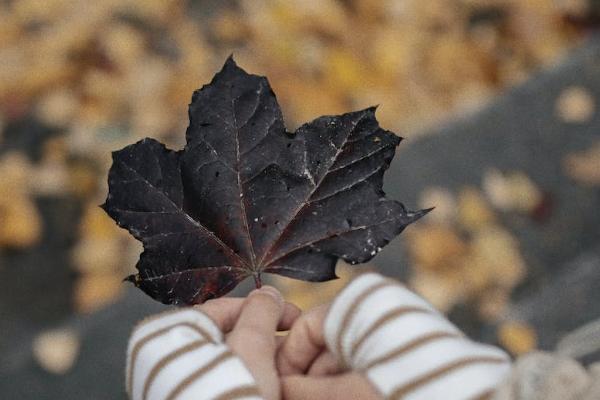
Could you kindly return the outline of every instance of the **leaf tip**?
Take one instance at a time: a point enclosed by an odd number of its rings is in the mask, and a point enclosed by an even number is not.
[[[136,287],[138,287],[140,282],[140,278],[139,274],[134,274],[136,275],[130,275],[123,279],[123,282],[129,282],[133,283]]]
[[[230,54],[226,60],[220,72],[216,74],[211,83],[212,84],[218,81],[228,82],[236,77],[246,77],[251,75],[247,73],[244,69],[239,66],[234,59],[234,55]],[[194,102],[194,95],[196,95],[195,91],[191,102]],[[204,87],[201,89],[200,90],[204,89]]]
[[[435,209],[435,207],[431,207],[431,208],[424,209],[414,212],[408,212],[408,214],[407,214],[411,220],[411,222],[414,222],[423,217],[430,212]]]
[[[223,65],[223,70],[232,69],[239,69],[239,67],[234,59],[234,57],[233,53],[231,53],[226,60],[224,66]]]

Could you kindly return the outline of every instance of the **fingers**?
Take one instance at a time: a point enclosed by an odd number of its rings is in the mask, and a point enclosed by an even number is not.
[[[383,399],[376,390],[365,377],[355,372],[340,375],[325,377],[319,377],[295,375],[282,378],[282,394],[284,399],[295,400],[317,400],[321,399],[334,400],[350,400],[354,399],[367,400]]]
[[[315,308],[301,316],[295,321],[288,335],[279,349],[277,356],[277,366],[279,371],[282,376],[306,373],[313,362],[325,349],[325,343],[323,329],[324,320],[328,309],[328,305],[323,305]]]
[[[215,322],[215,323],[223,333],[229,332],[233,327],[241,311],[244,299],[240,298],[220,298],[218,299],[210,300],[199,306],[195,307],[204,313]]]
[[[233,328],[239,317],[246,298],[221,298],[210,300],[195,308],[203,312],[212,319],[223,333],[229,333]],[[296,319],[300,316],[301,310],[296,306],[290,303],[285,303],[282,317],[279,323],[278,330],[289,330]]]
[[[276,331],[283,314],[284,303],[283,298],[279,291],[273,287],[269,286],[263,286],[262,288],[251,292],[245,300],[238,318],[233,330],[232,334],[240,330],[249,330],[260,335],[274,335]]]
[[[284,307],[283,314],[277,328],[280,331],[285,331],[290,330],[294,323],[300,316],[303,312],[297,306],[291,303],[285,302]]]
[[[328,351],[324,351],[314,360],[309,369],[307,375],[312,376],[318,376],[331,375],[336,374],[342,371],[342,369],[338,362],[336,358],[332,353]]]
[[[275,333],[283,314],[284,304],[282,296],[274,287],[265,286],[260,289],[253,291],[244,302],[239,317],[226,341],[234,353],[238,355],[243,361],[256,380],[258,385],[261,389],[263,397],[267,399],[276,399],[279,395],[278,379],[275,364],[276,338]]]

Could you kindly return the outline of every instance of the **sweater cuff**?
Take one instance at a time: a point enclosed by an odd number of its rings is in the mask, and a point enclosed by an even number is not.
[[[452,324],[423,299],[396,281],[374,273],[360,275],[336,297],[325,320],[325,335],[327,346],[344,366],[362,372],[385,398],[405,398],[419,400],[423,399],[442,398],[451,400],[472,398],[491,392],[510,368],[508,355],[494,347],[473,342],[467,338]]]
[[[260,394],[254,379],[241,360],[231,353],[223,341],[223,334],[210,318],[196,309],[188,308],[160,314],[143,321],[136,326],[130,338],[127,354],[126,383],[129,396],[134,400],[180,400],[193,399],[197,400],[222,399],[261,399]]]

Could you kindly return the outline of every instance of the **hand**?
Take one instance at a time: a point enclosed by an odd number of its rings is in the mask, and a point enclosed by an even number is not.
[[[250,293],[247,298],[222,298],[208,301],[198,308],[212,319],[225,335],[228,346],[244,363],[255,379],[263,397],[268,400],[280,400],[280,380],[276,369],[275,356],[277,347],[275,334],[277,330],[289,330],[294,322],[300,315],[300,310],[295,306],[289,303],[284,303],[282,295],[274,288],[267,285]]]
[[[326,347],[323,328],[329,305],[323,305],[313,309],[296,319],[284,341],[280,345],[277,354],[277,367],[281,377],[283,399],[295,400],[312,399],[316,400],[323,399],[335,400],[342,399],[357,399],[374,400],[382,398],[376,390],[365,377],[357,372],[347,371],[337,363],[335,356]]]

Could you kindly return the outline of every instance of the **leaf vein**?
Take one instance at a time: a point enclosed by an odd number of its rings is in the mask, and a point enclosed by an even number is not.
[[[271,266],[275,262],[280,260],[286,257],[292,253],[305,247],[312,246],[317,243],[339,236],[356,231],[372,228],[381,225],[391,222],[395,221],[397,218],[389,218],[370,225],[364,225],[353,227],[347,230],[343,231],[336,232],[320,238],[298,245],[287,251],[283,254],[271,260],[266,263],[267,266]]]
[[[268,250],[264,252],[264,254],[259,264],[263,264],[265,257],[269,256],[270,252],[274,249],[283,236],[282,234],[286,231],[299,214],[301,210],[305,208],[307,204],[306,202],[302,202],[299,207],[297,207],[291,217],[281,231],[279,235],[272,243]],[[333,158],[328,168],[330,168],[335,162],[343,150],[346,145],[347,141],[352,134],[355,130],[359,123],[364,119],[367,114],[365,112],[353,125],[341,144]],[[312,190],[307,194],[306,201],[310,200],[312,196],[328,174],[327,171],[314,185]],[[306,155],[306,146],[305,148],[305,157]],[[313,178],[310,180],[314,182]],[[312,178],[312,175],[309,176]]]
[[[124,166],[124,167],[136,175],[140,177],[146,184],[157,192],[162,196],[178,211],[195,226],[204,231],[207,235],[210,238],[218,245],[239,261],[241,264],[247,266],[247,263],[228,246],[217,237],[215,233],[211,231],[195,220],[181,208],[176,204],[163,192],[155,186],[136,170],[122,161],[118,162]]]

